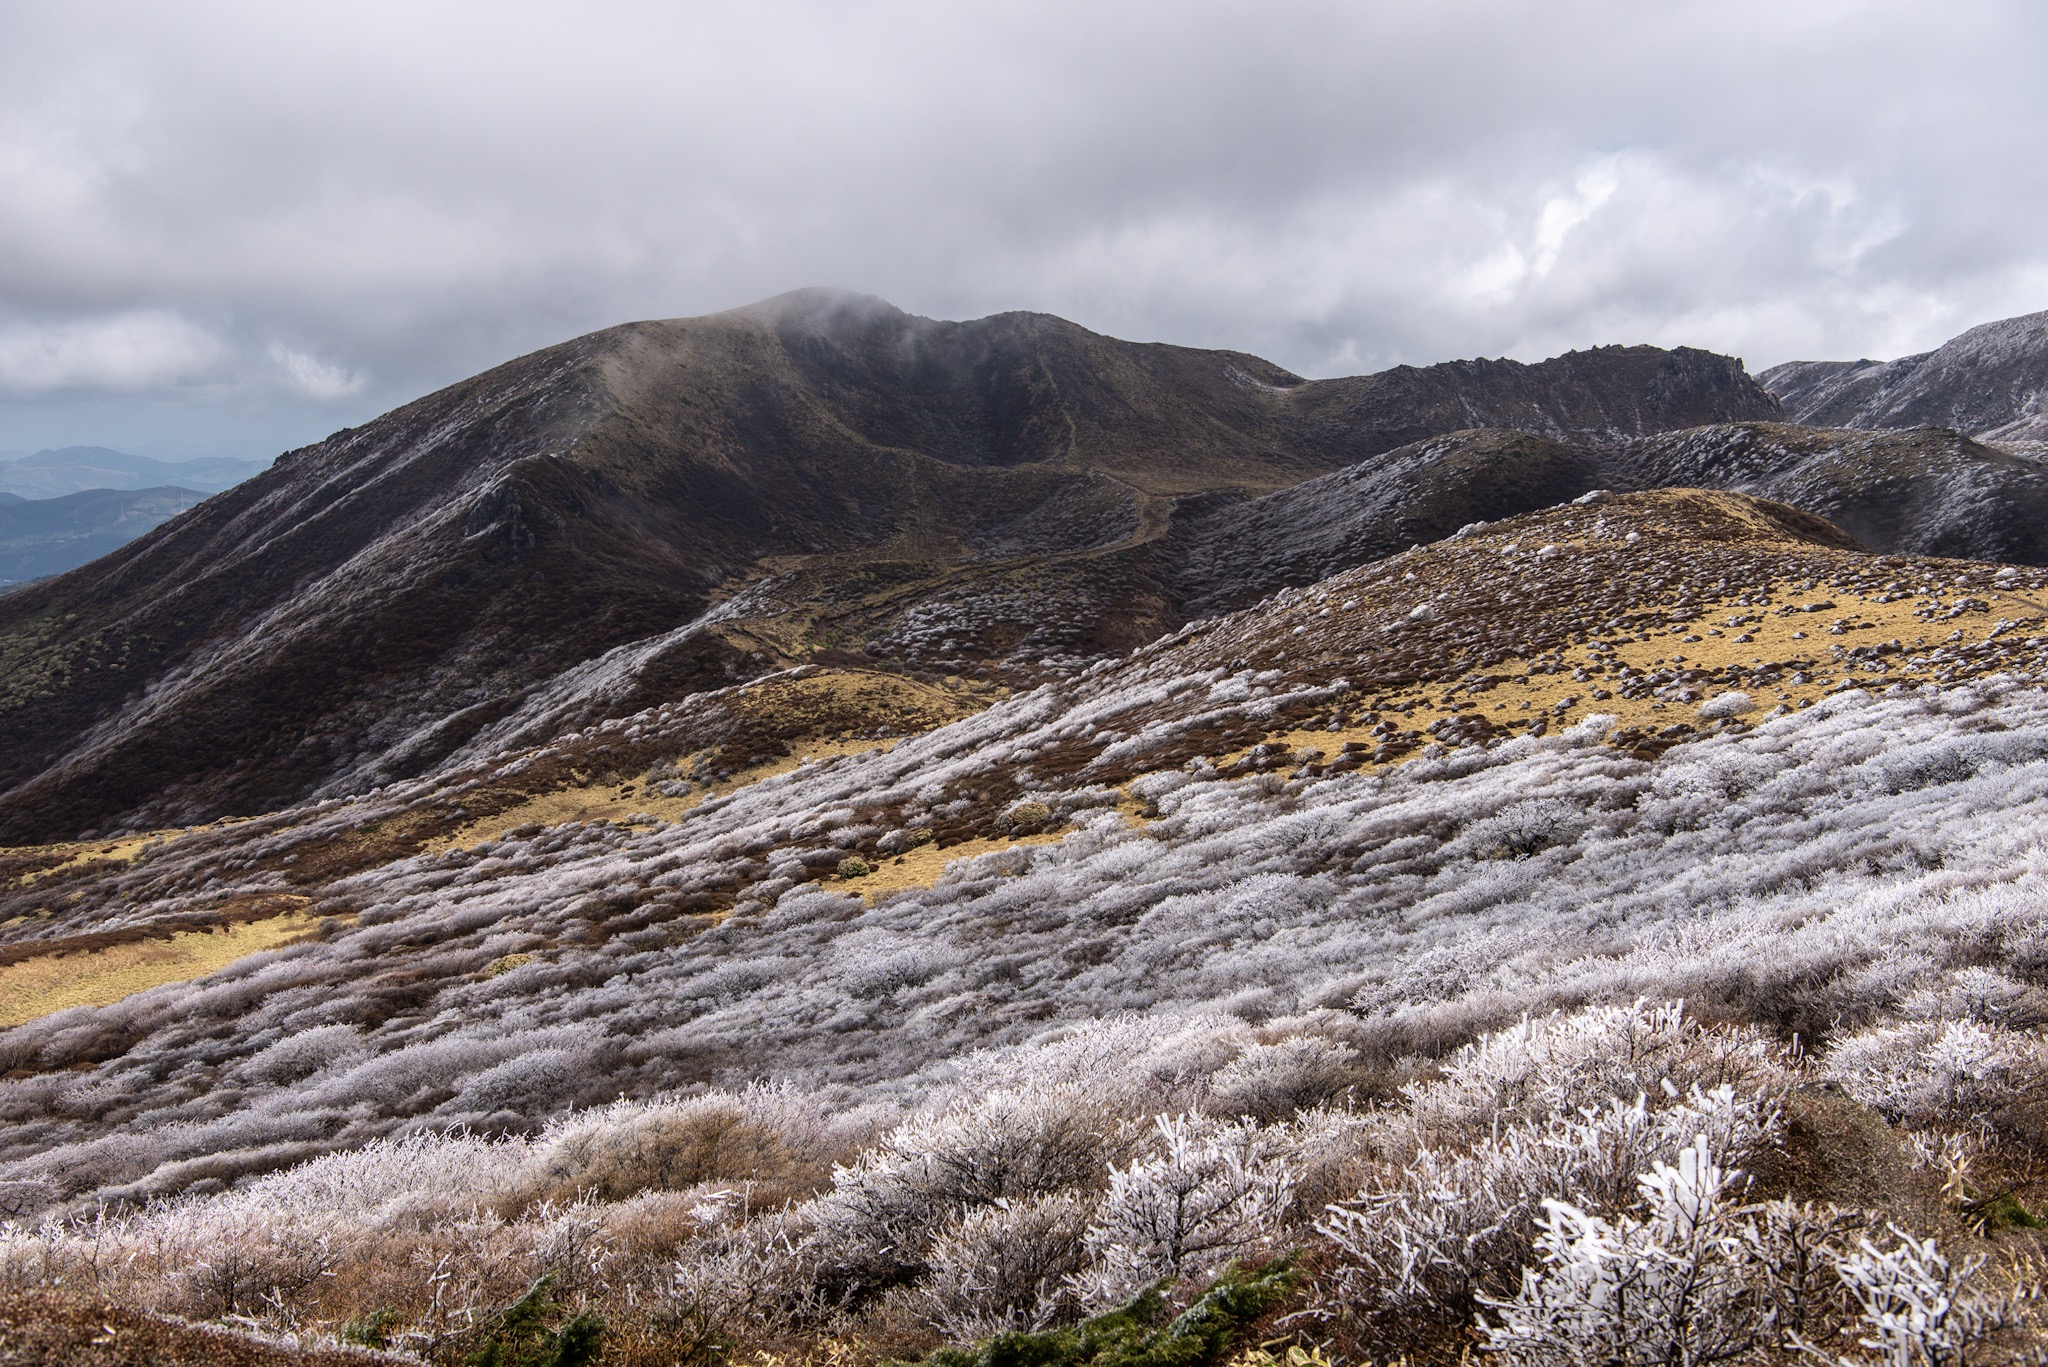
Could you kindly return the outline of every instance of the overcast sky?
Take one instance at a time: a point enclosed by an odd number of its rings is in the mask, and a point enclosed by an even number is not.
[[[815,4],[207,3],[0,2],[0,451],[89,442],[156,455],[272,455],[521,352],[617,321],[715,311],[806,284],[843,285],[937,318],[1040,309],[1122,337],[1248,349],[1314,376],[1476,355],[1541,356],[1607,342],[1703,345],[1767,364],[1923,351],[1973,323],[2048,308],[2048,7],[2038,3],[1655,3],[1054,3]]]

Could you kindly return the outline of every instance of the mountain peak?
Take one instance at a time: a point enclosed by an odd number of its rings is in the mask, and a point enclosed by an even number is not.
[[[1807,424],[1868,429],[1894,429],[1924,426],[1948,427],[1985,441],[2023,448],[2048,447],[2048,310],[1977,325],[1931,351],[1884,362],[1788,362],[1767,370],[1758,378],[1779,399],[1791,419]]]
[[[908,320],[914,317],[880,297],[832,286],[811,286],[792,290],[709,316],[716,318],[735,318],[761,322],[777,326],[793,323],[807,323],[825,330],[844,321]]]

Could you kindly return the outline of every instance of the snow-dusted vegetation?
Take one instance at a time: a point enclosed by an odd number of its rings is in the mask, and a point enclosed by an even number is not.
[[[299,1145],[345,1145],[410,1127],[522,1130],[575,1104],[774,1075],[872,1107],[911,1104],[949,1076],[962,1053],[1121,1013],[1223,1012],[1258,1025],[1304,1021],[1375,1057],[1434,1054],[1527,1013],[1653,994],[1811,1039],[1956,995],[1952,972],[1970,967],[1978,996],[2036,999],[2027,977],[2048,955],[2040,833],[2048,816],[2048,699],[2031,686],[1993,682],[1882,698],[1854,693],[1641,763],[1598,744],[1599,724],[1382,771],[1291,781],[1158,772],[1132,785],[1157,817],[1134,825],[1105,785],[1045,794],[1070,821],[1064,840],[986,856],[881,904],[794,876],[842,855],[866,811],[915,802],[999,742],[1027,750],[1047,734],[1113,721],[1109,708],[1057,711],[1036,694],[895,748],[770,780],[655,832],[572,826],[412,860],[339,885],[363,910],[321,942],[261,955],[198,984],[160,988],[107,1008],[64,1012],[8,1033],[0,1047],[37,1076],[5,1084],[12,1180],[48,1182],[54,1199],[148,1195],[272,1166]],[[737,915],[661,923],[649,901],[743,882]],[[781,838],[815,843],[750,873],[748,851]],[[1228,698],[1232,680],[1186,682]]]
[[[1848,1362],[1953,1362],[2030,1320],[2027,1292],[1929,1237],[1873,1230],[1901,1204],[1895,1192],[1877,1209],[1754,1198],[1737,1166],[1780,1149],[1810,1067],[1751,1027],[1702,1027],[1678,1006],[1637,1003],[1535,1017],[1481,1038],[1366,1105],[1360,1082],[1280,1119],[1234,1115],[1221,1081],[1269,1070],[1288,1087],[1302,1055],[1230,1016],[1126,1017],[1068,1028],[1037,1044],[973,1053],[904,1114],[849,1114],[818,1093],[784,1085],[615,1105],[566,1117],[525,1138],[422,1131],[314,1160],[223,1192],[0,1230],[0,1285],[61,1285],[160,1312],[252,1320],[280,1330],[346,1325],[354,1337],[436,1352],[467,1346],[536,1283],[605,1322],[618,1360],[675,1361],[722,1343],[852,1335],[902,1345],[1035,1331],[1119,1307],[1160,1287],[1198,1287],[1231,1265],[1312,1249],[1317,1269],[1292,1317],[1296,1333],[1460,1341],[1468,1326],[1510,1362],[1718,1361],[1834,1345]],[[1853,1041],[1838,1067],[1860,1078]]]
[[[1197,1288],[1228,1265],[1313,1249],[1295,1329],[1362,1343],[1473,1333],[1514,1362],[1582,1362],[1585,1343],[1688,1343],[1689,1362],[1792,1350],[1795,1336],[1853,1360],[1956,1361],[1940,1336],[1994,1342],[2029,1313],[2011,1275],[1942,1250],[1990,1217],[1979,1175],[2033,1162],[2048,1074],[2036,1028],[2048,1015],[2048,695],[2019,679],[1836,696],[1816,707],[1707,735],[1646,763],[1599,744],[1602,722],[1369,773],[1223,778],[1199,765],[1032,793],[1066,833],[958,865],[934,886],[879,900],[796,878],[915,808],[935,823],[997,753],[1016,765],[1060,737],[1093,737],[1103,771],[1217,709],[1324,705],[1227,673],[1099,693],[1043,689],[921,738],[761,782],[658,829],[556,828],[396,864],[338,886],[360,911],[315,941],[105,1008],[67,1012],[9,1032],[8,1133],[6,1278],[57,1283],[184,1315],[330,1328],[384,1311],[375,1333],[418,1345],[455,1343],[546,1276],[554,1294],[603,1315],[617,1344],[853,1333],[904,1346],[1061,1325],[1163,1284]],[[1784,1197],[1788,1145],[1827,1165],[1833,1105],[1871,1118],[1912,1183],[1842,1191],[1826,1206]],[[740,890],[733,915],[661,920],[643,908],[719,880]],[[750,851],[811,842],[764,865]],[[1200,699],[1173,721],[1161,699]]]
[[[8,953],[49,959],[196,927],[288,915],[314,934],[203,978],[46,1015],[0,1035],[0,1290],[49,1286],[146,1310],[405,1345],[440,1362],[473,1360],[513,1323],[604,1338],[606,1361],[712,1360],[732,1345],[861,1362],[964,1344],[937,1367],[1016,1361],[1211,1363],[1235,1340],[1361,1361],[1492,1353],[1509,1362],[1989,1361],[2030,1343],[2048,1105],[2048,715],[2037,573],[1872,557],[1789,533],[1788,510],[1701,495],[1600,497],[1342,575],[1004,698],[950,681],[810,670],[672,701],[366,793],[173,836],[99,863],[50,852],[9,887]],[[567,798],[603,802],[614,819],[565,819]]]

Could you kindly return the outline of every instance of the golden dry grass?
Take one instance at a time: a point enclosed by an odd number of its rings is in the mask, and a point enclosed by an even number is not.
[[[148,848],[196,832],[235,824],[247,818],[223,818],[207,825],[144,832],[107,840],[57,843],[40,846],[0,847],[0,856],[52,856],[59,860],[23,877],[22,883],[26,885],[87,863],[130,864]]]
[[[1929,599],[1842,589],[1808,577],[1764,584],[1771,607],[1738,605],[1739,594],[1702,602],[1699,619],[1649,633],[1600,632],[1581,644],[1559,643],[1557,673],[1530,673],[1531,659],[1506,660],[1493,671],[1509,677],[1479,693],[1438,682],[1367,694],[1360,706],[1373,713],[1399,712],[1403,728],[1422,729],[1453,714],[1478,712],[1498,726],[1517,730],[1541,715],[1558,727],[1594,714],[1612,715],[1618,727],[1658,728],[1698,719],[1697,704],[1621,696],[1611,684],[1622,665],[1638,671],[1677,667],[1713,670],[1732,665],[1781,664],[1806,676],[1804,683],[1785,682],[1750,694],[1756,718],[1779,706],[1795,709],[1809,705],[1844,683],[1878,686],[1921,678],[1897,661],[1947,646],[1970,646],[1987,640],[2003,618],[2030,622],[2048,616],[2048,590],[2020,589],[1972,592],[1986,606],[1932,622],[1915,614]],[[1275,731],[1265,742],[1291,747],[1305,761],[1311,752],[1334,755],[1348,740],[1370,748],[1375,738],[1367,728]],[[1831,648],[1896,641],[1901,649],[1883,671],[1866,661],[1838,659]],[[1805,608],[1831,602],[1834,608],[1781,614],[1781,607]],[[1216,758],[1226,764],[1246,755],[1248,745]],[[1839,636],[1828,630],[1838,620],[1846,625]]]
[[[1065,839],[1070,830],[1057,830],[1013,837],[978,838],[946,846],[924,845],[895,856],[883,856],[873,873],[847,882],[862,892],[870,905],[901,891],[934,887],[953,863],[1021,847],[1055,844]],[[1142,813],[1142,804],[1127,794],[1119,800],[1118,810],[1128,825],[1136,828],[1149,823]]]
[[[108,1005],[148,988],[202,977],[248,955],[303,940],[312,932],[317,918],[289,914],[212,931],[180,932],[166,939],[135,942],[101,949],[38,957],[0,967],[0,1028],[11,1027],[71,1007]]]
[[[769,679],[735,689],[729,703],[739,715],[772,720],[790,753],[749,767],[678,796],[667,796],[642,779],[563,786],[540,792],[494,815],[471,821],[426,846],[430,851],[467,848],[528,824],[552,826],[576,822],[609,821],[628,825],[629,817],[652,817],[659,822],[678,821],[703,801],[815,762],[892,746],[903,736],[929,730],[980,710],[989,700],[982,692],[950,690],[894,675],[848,670]],[[687,773],[697,759],[716,760],[713,753],[680,756],[674,767]],[[853,733],[878,729],[895,733],[886,739]]]
[[[649,829],[645,822],[628,822],[626,818],[650,816],[663,823],[678,821],[706,799],[825,759],[892,747],[894,740],[808,742],[791,755],[747,769],[722,782],[706,785],[680,797],[668,797],[637,780],[565,787],[538,794],[502,812],[470,822],[425,847],[433,851],[467,848],[528,824],[553,826],[576,822],[609,821]]]
[[[1009,838],[978,838],[943,847],[925,845],[896,856],[885,857],[873,873],[847,881],[845,886],[861,891],[871,903],[905,890],[933,887],[954,862],[1024,846],[1054,844],[1063,839],[1065,833],[1057,831]]]

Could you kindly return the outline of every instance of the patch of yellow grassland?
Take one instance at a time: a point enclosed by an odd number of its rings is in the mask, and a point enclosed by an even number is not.
[[[651,817],[660,822],[676,822],[704,800],[819,761],[891,747],[903,736],[930,730],[980,710],[995,694],[986,689],[944,688],[888,674],[848,669],[766,679],[734,689],[727,702],[738,715],[770,720],[789,754],[745,768],[719,781],[704,781],[679,796],[667,796],[645,779],[563,786],[540,792],[492,816],[471,821],[426,846],[435,851],[470,847],[528,824],[552,826],[576,822],[610,821],[627,825],[630,817]],[[716,760],[715,751],[680,756],[674,768],[690,772],[696,760]],[[887,739],[874,737],[876,729],[891,733]]]
[[[894,856],[885,856],[873,873],[846,882],[845,887],[861,891],[871,904],[897,892],[933,887],[953,863],[987,854],[1025,846],[1053,844],[1064,838],[1065,832],[1056,831],[1008,838],[978,838],[943,847],[927,844]]]
[[[1423,730],[1442,717],[1478,713],[1498,726],[1518,730],[1543,715],[1555,729],[1594,714],[1614,715],[1618,726],[1653,730],[1698,719],[1698,705],[1647,697],[1624,698],[1616,685],[1623,668],[1644,672],[1666,668],[1705,669],[1776,664],[1789,671],[1787,679],[1768,688],[1747,689],[1758,718],[1779,706],[1795,709],[1809,705],[1845,682],[1872,688],[1931,679],[1910,661],[1942,647],[1971,646],[1987,640],[2005,619],[2030,620],[2048,614],[2048,590],[1974,590],[1971,596],[1985,605],[1953,618],[1923,615],[1929,600],[1922,594],[1865,593],[1804,579],[1769,584],[1770,606],[1741,605],[1737,595],[1703,602],[1698,619],[1647,633],[1598,632],[1582,644],[1561,643],[1546,672],[1531,672],[1532,660],[1510,659],[1488,671],[1497,681],[1477,690],[1458,683],[1419,684],[1367,695],[1359,705],[1369,712],[1394,718],[1403,729]],[[1371,747],[1374,735],[1362,727],[1276,731],[1265,743],[1289,746],[1300,760],[1333,755],[1348,741]],[[1838,657],[1834,648],[1895,642],[1900,648],[1883,663]],[[1226,764],[1248,753],[1248,745],[1217,758]],[[1834,607],[1804,611],[1825,602]]]
[[[610,821],[629,825],[627,818],[651,816],[661,823],[674,822],[711,796],[728,793],[764,779],[831,758],[891,747],[897,742],[890,740],[828,740],[805,743],[789,755],[745,770],[720,783],[709,784],[678,797],[669,797],[639,780],[565,787],[538,794],[493,816],[472,821],[425,847],[434,851],[468,848],[529,824],[552,826],[576,822]]]
[[[148,847],[171,841],[194,832],[234,824],[244,818],[224,818],[208,825],[145,832],[101,841],[65,842],[42,846],[0,847],[0,856],[50,856],[60,860],[25,876],[22,882],[26,885],[87,863],[104,863],[122,865],[133,863]]]
[[[317,918],[287,915],[214,930],[176,933],[167,939],[140,941],[94,950],[42,956],[0,967],[0,1028],[11,1027],[69,1007],[108,1005],[148,988],[202,977],[246,956],[299,941],[311,934]]]

